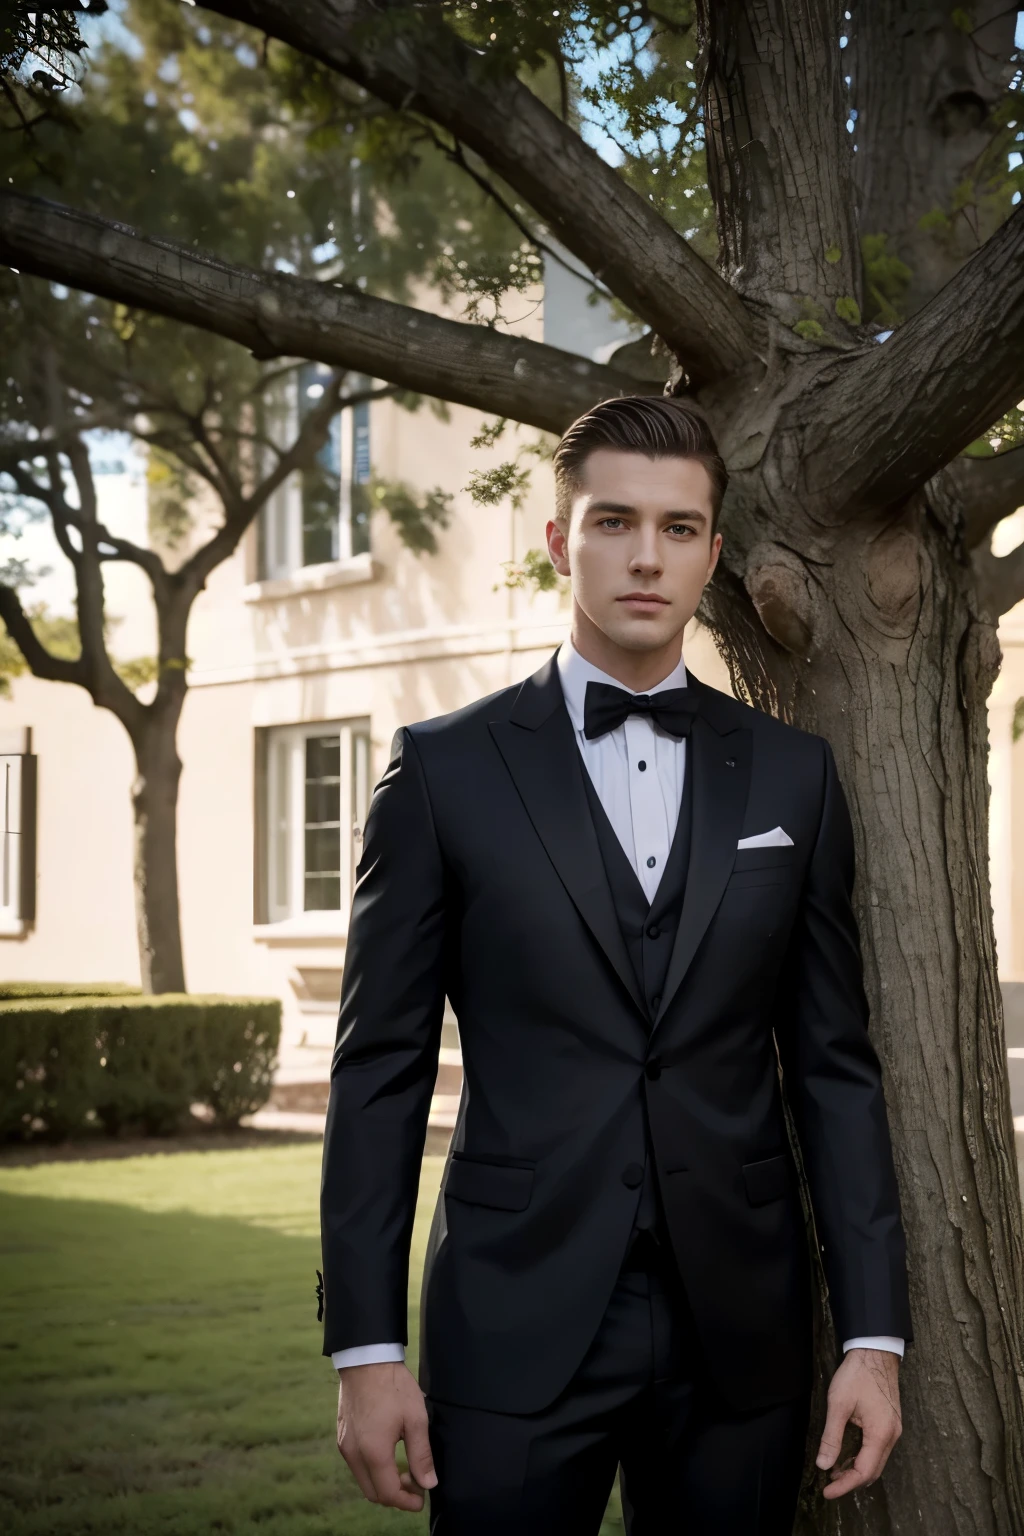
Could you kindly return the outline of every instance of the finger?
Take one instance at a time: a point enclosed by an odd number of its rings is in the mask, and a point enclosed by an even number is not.
[[[421,1406],[419,1412],[410,1414],[406,1422],[403,1436],[409,1468],[420,1488],[433,1488],[438,1484],[430,1445],[426,1412]]]
[[[816,1458],[816,1465],[822,1469],[832,1468],[839,1454],[845,1430],[853,1408],[853,1401],[837,1395],[828,1399],[827,1417]]]
[[[343,1441],[339,1439],[339,1450],[363,1495],[368,1501],[377,1503],[378,1499],[370,1473],[363,1457],[354,1442],[350,1443],[347,1438]]]
[[[422,1508],[422,1496],[403,1488],[393,1448],[385,1449],[379,1446],[363,1446],[367,1467],[378,1502],[383,1506],[415,1512]]]
[[[403,1491],[416,1497],[419,1501],[416,1507],[422,1509],[424,1501],[424,1491],[409,1472],[404,1471],[399,1473],[399,1478]]]
[[[872,1484],[880,1475],[895,1441],[891,1435],[884,1432],[865,1432],[861,1447],[854,1459],[852,1466],[845,1467],[838,1475],[834,1474],[831,1482],[823,1491],[826,1498],[838,1498],[854,1489]]]

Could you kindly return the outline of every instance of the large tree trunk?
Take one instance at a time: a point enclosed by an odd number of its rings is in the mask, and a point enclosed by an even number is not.
[[[151,719],[135,741],[137,774],[132,791],[135,824],[134,869],[137,926],[142,984],[147,992],[158,993],[186,991],[181,939],[176,844],[178,792],[182,765],[175,746],[178,711]]]
[[[968,563],[950,535],[947,509],[918,495],[895,520],[891,512],[836,528],[830,538],[787,539],[788,550],[764,540],[766,505],[781,513],[784,494],[771,472],[772,487],[745,485],[742,500],[758,520],[740,519],[759,540],[742,557],[735,544],[707,616],[742,693],[831,741],[851,808],[857,851],[855,904],[862,934],[873,1041],[881,1057],[908,1243],[914,1335],[901,1372],[904,1432],[881,1481],[837,1508],[806,1498],[798,1529],[811,1533],[927,1530],[928,1536],[1017,1536],[1024,1530],[1024,1245],[988,879],[987,697],[1000,665],[995,626],[976,611]],[[784,520],[789,529],[810,519],[790,505]],[[822,1388],[834,1368],[827,1339]],[[811,1440],[824,1420],[822,1392]]]

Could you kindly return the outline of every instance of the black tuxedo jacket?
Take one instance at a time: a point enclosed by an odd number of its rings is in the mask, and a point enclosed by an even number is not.
[[[582,765],[553,658],[528,680],[452,714],[400,730],[370,808],[349,930],[321,1180],[326,1355],[348,1346],[406,1340],[409,1245],[446,993],[459,1022],[465,1072],[464,1098],[440,1194],[424,1288],[421,1380],[438,1400],[520,1414],[545,1408],[568,1383],[596,1332],[626,1250],[640,1197],[636,1174],[651,1146],[667,1225],[708,1365],[721,1392],[740,1411],[769,1405],[806,1389],[811,1377],[811,1270],[796,1176],[786,1137],[778,1064],[799,1131],[838,1338],[869,1334],[911,1336],[902,1226],[878,1062],[870,1041],[858,935],[850,898],[855,868],[850,817],[829,745],[687,676],[702,705],[688,744],[686,774],[692,774],[692,834],[685,896],[659,1008],[649,1017],[616,915],[584,786]],[[794,845],[736,851],[738,840],[782,824]]]

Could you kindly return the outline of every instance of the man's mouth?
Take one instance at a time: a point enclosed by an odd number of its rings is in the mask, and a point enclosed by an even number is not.
[[[668,600],[654,593],[635,592],[621,596],[617,601],[639,612],[645,611],[650,612],[665,606],[669,606]]]

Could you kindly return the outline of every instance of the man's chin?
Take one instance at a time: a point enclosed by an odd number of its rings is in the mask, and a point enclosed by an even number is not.
[[[617,613],[603,629],[608,640],[625,651],[640,653],[660,651],[677,641],[681,644],[683,627],[661,615],[645,615],[635,614],[625,618]]]

